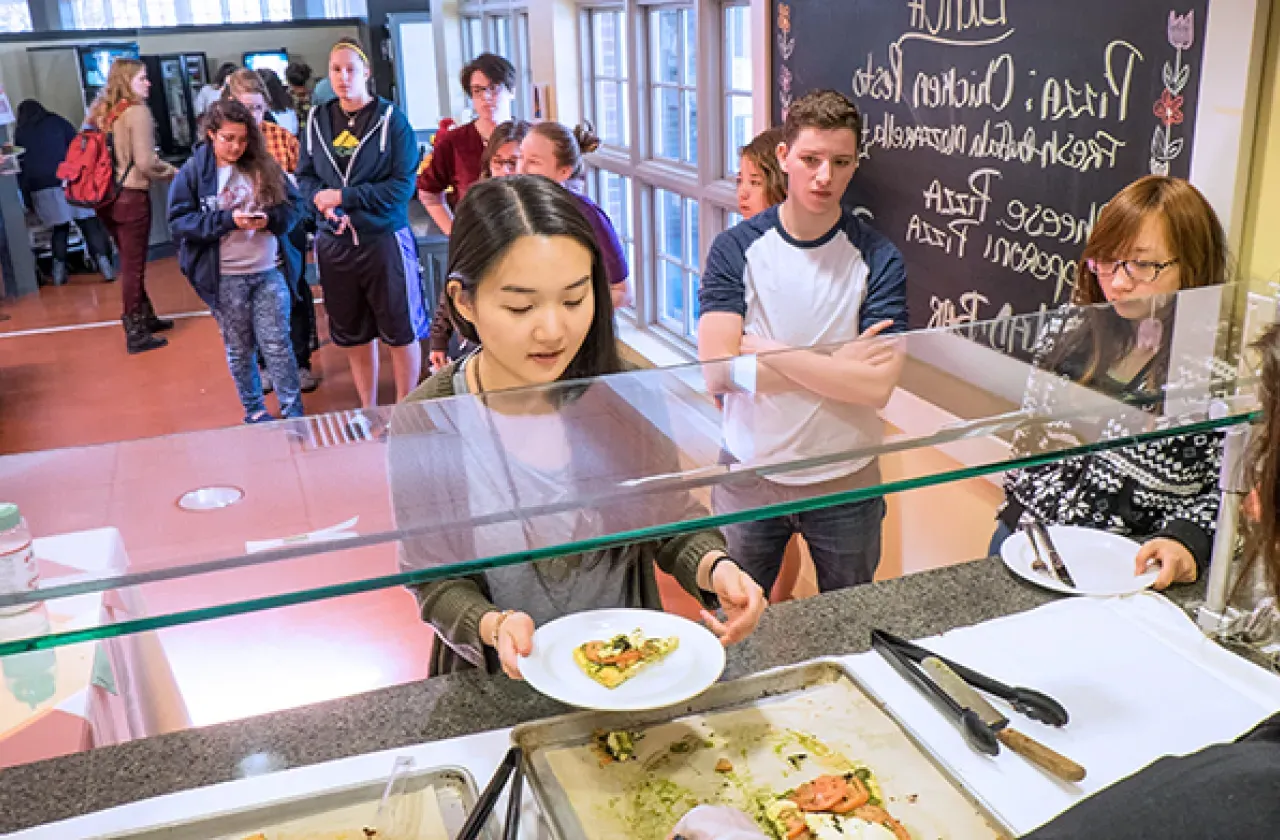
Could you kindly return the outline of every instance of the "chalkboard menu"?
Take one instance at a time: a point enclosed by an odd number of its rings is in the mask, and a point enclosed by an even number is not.
[[[1145,0],[774,0],[774,117],[780,124],[791,102],[810,89],[831,88],[852,96],[865,117],[861,166],[845,199],[902,249],[908,265],[912,327],[941,326],[1046,310],[1069,301],[1081,251],[1103,204],[1128,183],[1151,172],[1185,177],[1189,175],[1208,0],[1187,3],[1180,9]],[[1026,352],[1035,338],[1027,332],[1004,336],[1010,352]]]

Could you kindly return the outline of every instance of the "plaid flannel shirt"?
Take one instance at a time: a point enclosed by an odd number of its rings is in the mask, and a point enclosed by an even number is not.
[[[264,122],[259,125],[263,133],[267,150],[286,173],[295,173],[298,165],[300,145],[298,139],[286,129],[274,123]]]

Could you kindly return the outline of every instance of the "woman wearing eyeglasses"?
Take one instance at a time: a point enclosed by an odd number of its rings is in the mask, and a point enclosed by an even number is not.
[[[437,136],[430,164],[417,178],[418,197],[431,217],[446,235],[451,233],[453,221],[453,211],[469,189],[482,175],[481,161],[490,137],[498,125],[510,120],[516,74],[512,64],[500,56],[490,53],[483,53],[464,66],[460,74],[460,82],[476,116],[474,121]]]
[[[1038,342],[1035,365],[1054,376],[1034,375],[1026,406],[1040,414],[1063,378],[1154,412],[1163,404],[1162,389],[1171,378],[1170,359],[1176,291],[1225,283],[1228,260],[1225,233],[1212,207],[1195,187],[1180,179],[1150,175],[1127,186],[1103,209],[1082,254],[1071,306],[1052,316]],[[1004,482],[1005,496],[989,552],[995,555],[1026,514],[1045,524],[1077,525],[1109,531],[1143,541],[1135,562],[1135,575],[1158,565],[1157,589],[1195,580],[1210,558],[1219,500],[1218,479],[1221,460],[1221,436],[1198,432],[1008,472]],[[1019,430],[1012,443],[1017,454],[1057,450],[1079,433],[1068,421],[1036,421]],[[1118,438],[1142,430],[1122,428],[1113,417],[1087,435],[1092,439]]]

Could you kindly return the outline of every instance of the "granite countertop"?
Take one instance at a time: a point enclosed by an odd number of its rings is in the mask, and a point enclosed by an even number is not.
[[[240,778],[245,758],[280,770],[511,726],[564,713],[569,709],[517,682],[473,673],[425,680],[268,715],[136,741],[0,771],[0,833],[31,827],[152,797]],[[927,636],[1034,608],[1058,597],[1019,581],[996,559],[988,559],[769,607],[755,636],[730,650],[725,678],[730,679],[823,656],[851,654],[868,650],[870,629],[881,626],[910,639]],[[1173,595],[1177,601],[1191,600],[1202,587],[1186,587]]]

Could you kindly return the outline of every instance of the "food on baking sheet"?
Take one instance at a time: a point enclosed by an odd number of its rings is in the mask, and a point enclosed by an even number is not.
[[[609,689],[616,688],[646,668],[662,660],[679,647],[679,637],[653,638],[645,637],[642,630],[638,629],[629,634],[620,634],[607,641],[588,641],[574,649],[574,660],[587,676]]]
[[[607,731],[602,730],[596,732],[594,738],[594,748],[600,758],[602,766],[616,762],[626,762],[635,760],[636,742],[644,736],[635,732],[624,730]]]
[[[842,775],[823,775],[803,784],[765,806],[764,815],[769,827],[778,836],[787,840],[846,840],[851,837],[860,840],[911,840],[906,828],[890,815],[873,792],[869,771],[860,770]]]

